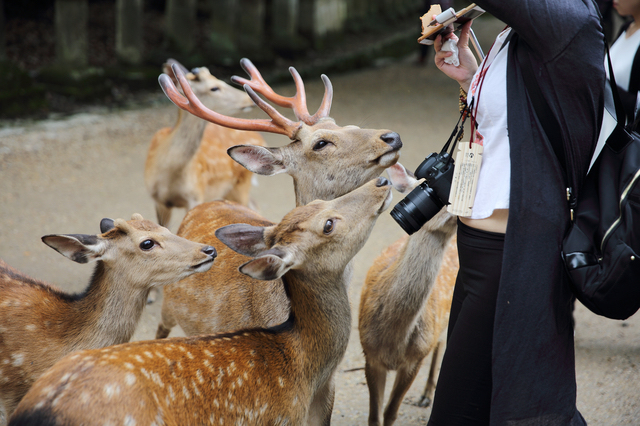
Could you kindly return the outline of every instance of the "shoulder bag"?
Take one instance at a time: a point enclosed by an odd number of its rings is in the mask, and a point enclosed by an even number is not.
[[[572,210],[572,224],[562,244],[562,257],[577,299],[594,313],[613,319],[626,319],[640,309],[640,134],[624,126],[625,116],[612,68],[607,44],[605,40],[610,77],[605,93],[605,107],[601,139],[609,121],[613,130],[607,138],[600,152],[597,148],[590,169],[579,192],[579,198],[569,203]],[[564,163],[565,181],[570,195],[573,185],[568,180],[567,165],[561,140],[557,122],[541,93],[526,52],[518,57],[528,92],[536,113],[560,161]]]

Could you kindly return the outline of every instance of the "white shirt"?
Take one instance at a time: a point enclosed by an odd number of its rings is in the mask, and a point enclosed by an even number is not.
[[[472,219],[483,219],[489,217],[495,209],[507,209],[509,205],[510,181],[510,154],[507,127],[507,101],[506,80],[508,45],[500,49],[510,30],[508,29],[499,34],[491,50],[473,77],[467,97],[468,104],[479,94],[477,89],[481,89],[476,116],[477,124],[476,142],[482,142],[484,148],[474,203],[471,216]],[[479,88],[481,73],[485,74],[484,81]],[[476,104],[472,109],[476,111]]]

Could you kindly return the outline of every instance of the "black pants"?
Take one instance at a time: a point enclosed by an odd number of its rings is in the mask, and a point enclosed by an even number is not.
[[[436,389],[432,412],[428,426],[489,425],[492,385],[491,369],[493,330],[496,302],[501,272],[504,241],[504,234],[482,231],[465,225],[458,220],[458,247],[460,266],[453,297],[448,331],[447,344]]]

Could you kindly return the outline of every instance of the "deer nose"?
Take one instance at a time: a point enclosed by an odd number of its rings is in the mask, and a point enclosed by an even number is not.
[[[400,137],[396,132],[388,132],[390,133],[383,134],[381,137],[382,140],[395,150],[399,150],[402,146],[403,145]]]
[[[207,255],[215,258],[217,255],[216,249],[214,247],[210,246],[206,246],[202,248],[201,251]]]
[[[376,187],[381,187],[385,186],[390,185],[390,183],[387,179],[383,177],[379,177],[376,182]]]

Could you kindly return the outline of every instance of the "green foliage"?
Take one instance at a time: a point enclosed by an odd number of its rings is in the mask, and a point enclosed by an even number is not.
[[[47,106],[45,95],[45,91],[43,87],[35,84],[30,76],[13,63],[8,61],[2,61],[0,64],[0,116],[4,118],[11,118],[44,110]]]

